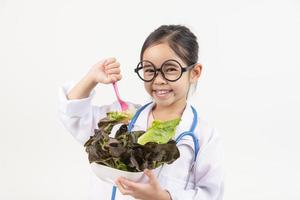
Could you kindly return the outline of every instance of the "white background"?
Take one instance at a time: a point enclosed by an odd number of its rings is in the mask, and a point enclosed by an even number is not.
[[[139,54],[143,41],[149,33],[162,24],[185,24],[199,37],[200,53],[200,62],[205,66],[194,101],[199,109],[202,116],[221,132],[224,144],[226,177],[225,200],[255,200],[278,199],[293,200],[300,199],[300,163],[299,159],[300,145],[300,89],[300,2],[296,0],[252,0],[160,1],[156,0],[148,1],[84,1],[58,0],[54,1],[24,0],[0,0],[0,93],[1,97],[0,144],[0,199],[26,199],[35,200],[86,199],[89,183],[89,167],[87,157],[83,147],[76,142],[60,123],[57,116],[58,100],[58,87],[67,81],[78,81],[94,63],[105,57],[115,56],[122,65],[123,80],[118,83],[122,98],[138,103],[146,102],[148,98],[142,84],[132,71],[139,59]],[[115,100],[112,85],[98,85],[94,104],[108,104]]]

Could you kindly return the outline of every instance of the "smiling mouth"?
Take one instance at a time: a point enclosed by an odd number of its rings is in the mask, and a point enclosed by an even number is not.
[[[174,90],[153,90],[154,94],[158,96],[165,96],[172,92]]]

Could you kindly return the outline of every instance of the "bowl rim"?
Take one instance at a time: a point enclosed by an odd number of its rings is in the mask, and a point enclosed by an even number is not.
[[[143,179],[144,172],[143,171],[139,172],[131,172],[118,169],[104,165],[96,163],[97,162],[91,162],[90,165],[91,169],[97,178],[98,178],[104,181],[116,186],[115,182],[116,181],[112,179],[114,178],[104,177],[99,177],[95,171],[95,168],[99,168],[97,169],[100,170],[99,167],[103,169],[107,169],[111,171],[112,172],[122,173],[123,174],[118,176],[120,177],[124,177],[129,179],[129,180],[131,179],[130,176],[137,176],[137,179],[132,181],[136,181],[138,182]],[[160,174],[161,170],[163,166],[163,165],[160,166],[154,169],[151,169],[157,171],[158,174]]]

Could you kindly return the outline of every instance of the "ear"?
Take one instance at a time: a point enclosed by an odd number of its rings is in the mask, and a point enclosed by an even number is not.
[[[202,65],[198,63],[197,63],[191,71],[190,76],[190,82],[192,83],[196,83],[200,77],[202,70]]]

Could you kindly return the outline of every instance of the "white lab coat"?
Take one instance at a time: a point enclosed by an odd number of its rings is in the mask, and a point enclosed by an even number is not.
[[[185,137],[177,144],[180,152],[180,156],[176,161],[169,165],[164,165],[158,177],[161,187],[169,191],[173,200],[219,200],[223,199],[223,187],[222,150],[219,136],[216,129],[209,127],[206,122],[199,118],[195,133],[199,140],[200,149],[193,170],[190,170],[193,162],[194,150],[194,145],[191,137]],[[84,144],[89,138],[93,134],[99,120],[104,117],[108,111],[122,110],[117,102],[110,105],[105,105],[100,107],[91,105],[91,101],[96,92],[93,90],[88,98],[76,100],[69,100],[65,97],[73,85],[67,84],[60,88],[59,101],[60,99],[59,112],[59,116],[64,126],[73,136],[79,143]],[[111,196],[112,185],[102,181],[91,173],[91,187],[89,199],[94,200],[108,200]],[[188,102],[182,116],[181,121],[176,130],[175,139],[181,133],[189,130],[193,119],[193,113]],[[153,102],[142,111],[135,124],[133,130],[146,130],[148,115],[153,105]],[[117,190],[116,200],[132,199],[132,197],[123,195]],[[131,108],[139,108],[140,106],[128,102]],[[189,173],[191,173],[188,184],[187,181]],[[186,185],[186,183],[188,188],[184,189]]]

